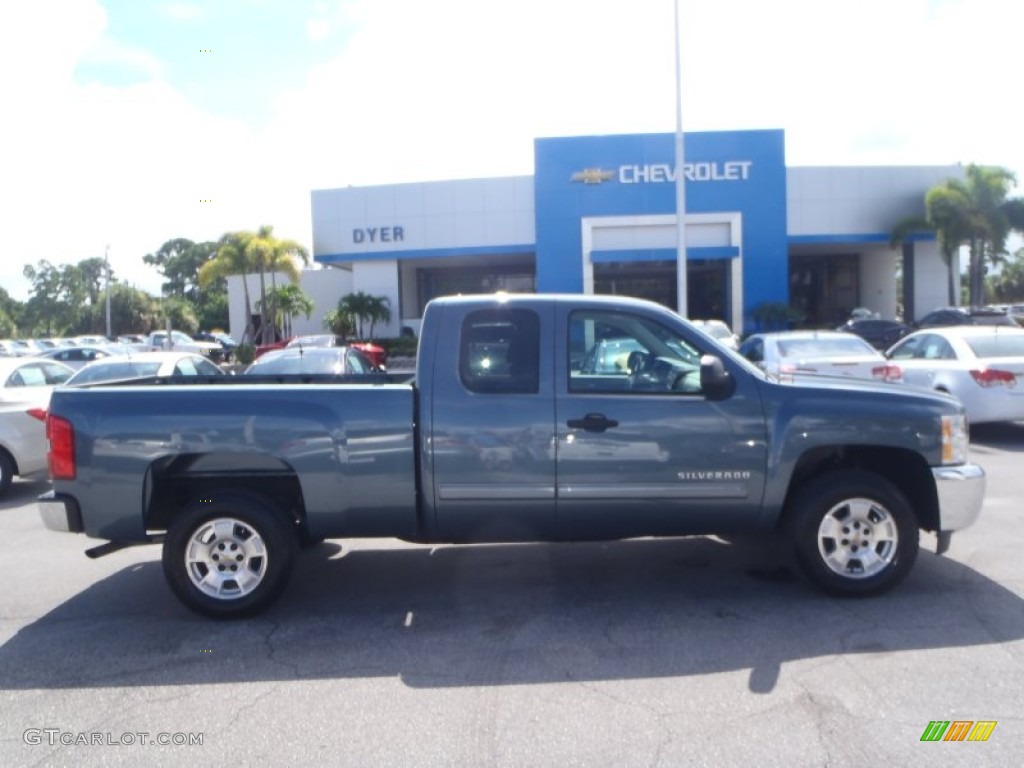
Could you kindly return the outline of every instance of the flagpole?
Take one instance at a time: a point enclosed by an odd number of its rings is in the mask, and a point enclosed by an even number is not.
[[[685,194],[685,182],[683,173],[684,163],[684,146],[682,122],[681,42],[680,33],[679,0],[674,1],[675,18],[675,56],[676,78],[676,131],[675,135],[676,205],[677,250],[676,257],[677,289],[677,312],[685,318],[688,312],[687,299],[687,260],[685,214],[686,209]]]

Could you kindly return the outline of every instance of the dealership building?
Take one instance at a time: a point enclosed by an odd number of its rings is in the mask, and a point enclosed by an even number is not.
[[[417,331],[426,303],[436,296],[498,291],[616,294],[644,297],[678,309],[681,262],[677,238],[675,136],[671,133],[536,139],[534,175],[316,190],[312,192],[313,259],[325,268],[305,273],[302,286],[317,299],[317,316],[334,307],[339,296],[358,291],[389,298],[393,317],[389,327],[375,329],[378,336],[397,335],[403,326]],[[721,318],[740,332],[755,330],[765,307],[787,305],[807,325],[825,327],[845,319],[854,307],[865,307],[884,317],[918,317],[947,302],[947,271],[933,235],[923,233],[898,246],[891,245],[891,232],[904,218],[922,215],[925,191],[947,178],[964,176],[960,166],[854,167],[787,167],[782,130],[687,133],[684,140],[686,312],[692,318]]]

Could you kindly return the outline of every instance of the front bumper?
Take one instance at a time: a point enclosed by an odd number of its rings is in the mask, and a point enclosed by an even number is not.
[[[980,515],[986,486],[986,476],[982,467],[972,464],[965,464],[960,466],[938,467],[932,468],[937,493],[939,510],[939,531],[946,532],[961,530],[975,523]]]
[[[37,506],[44,525],[49,530],[61,532],[80,533],[84,531],[81,514],[78,504],[73,498],[50,491],[37,498]]]

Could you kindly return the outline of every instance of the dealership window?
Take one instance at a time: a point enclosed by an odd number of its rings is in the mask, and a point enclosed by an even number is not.
[[[536,280],[532,270],[519,266],[510,266],[491,265],[483,267],[470,267],[466,266],[421,268],[417,270],[417,290],[419,302],[419,313],[421,317],[426,305],[430,300],[444,296],[459,295],[486,294],[502,291],[513,293],[533,293],[536,289]]]

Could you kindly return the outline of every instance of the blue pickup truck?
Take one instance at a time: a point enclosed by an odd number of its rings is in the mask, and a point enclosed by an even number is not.
[[[893,384],[812,378],[783,382],[764,374],[674,313],[656,304],[620,296],[502,295],[435,299],[425,310],[414,379],[400,384],[376,378],[355,382],[246,383],[247,376],[204,385],[169,382],[57,389],[52,396],[47,425],[53,490],[38,501],[47,528],[107,540],[87,553],[94,557],[133,544],[162,542],[164,573],[173,592],[192,610],[213,617],[247,616],[268,606],[283,590],[301,545],[332,537],[393,537],[414,542],[563,541],[716,534],[786,537],[799,568],[819,587],[835,595],[874,595],[897,585],[915,563],[921,529],[936,532],[939,552],[948,548],[952,532],[974,523],[982,505],[986,475],[968,460],[968,432],[963,408],[948,396]]]

